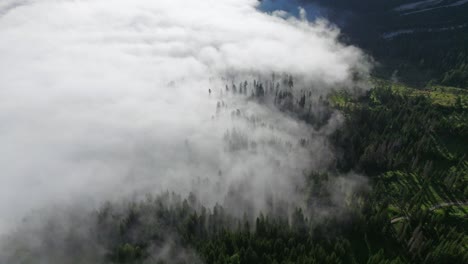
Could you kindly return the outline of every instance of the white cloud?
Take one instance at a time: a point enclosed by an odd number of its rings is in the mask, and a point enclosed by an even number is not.
[[[233,184],[246,181],[254,188],[246,196],[261,210],[264,201],[257,198],[273,189],[285,196],[292,194],[293,183],[301,177],[303,169],[324,167],[334,158],[321,133],[270,108],[233,97],[223,98],[231,109],[240,108],[243,113],[260,116],[275,128],[253,127],[247,121],[232,120],[228,112],[212,120],[219,94],[224,85],[223,76],[251,76],[268,75],[272,72],[289,72],[310,86],[326,90],[333,86],[350,85],[353,72],[367,73],[369,66],[360,50],[339,44],[336,39],[339,32],[324,21],[312,23],[261,13],[256,8],[257,0],[33,0],[17,6],[0,6],[0,81],[0,196],[0,210],[4,216],[0,222],[0,233],[5,232],[16,221],[31,210],[54,204],[84,201],[92,204],[130,194],[139,190],[152,191],[171,189],[187,192],[196,188],[209,201],[221,201]],[[315,134],[311,148],[265,146],[255,154],[248,151],[232,153],[223,149],[225,132],[235,127],[252,141],[273,138],[282,143]],[[209,88],[215,91],[211,97],[206,93]],[[222,180],[217,174],[222,170]]]

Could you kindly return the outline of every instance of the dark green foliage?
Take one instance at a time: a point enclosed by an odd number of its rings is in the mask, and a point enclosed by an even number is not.
[[[341,161],[341,169],[349,169],[353,167],[363,171],[369,175],[378,175],[385,171],[394,170],[413,171],[422,174],[430,170],[431,174],[438,173],[444,173],[451,168],[460,166],[466,161],[465,156],[467,148],[463,148],[464,141],[468,136],[466,126],[468,119],[466,108],[456,106],[441,106],[433,104],[430,98],[424,95],[414,96],[396,92],[389,86],[384,85],[370,91],[364,98],[358,99],[353,103],[353,107],[347,107],[346,112],[348,117],[345,126],[334,135],[333,140],[345,153]]]
[[[346,113],[347,120],[344,127],[338,131],[332,138],[336,145],[344,154],[339,162],[340,169],[361,171],[372,177],[373,189],[371,200],[373,212],[371,217],[377,220],[390,216],[394,219],[402,218],[386,229],[402,244],[406,244],[411,262],[432,263],[464,263],[468,260],[467,243],[468,223],[466,219],[466,211],[460,216],[453,215],[446,209],[443,217],[437,215],[433,208],[448,202],[467,202],[468,168],[466,140],[468,136],[466,125],[468,121],[467,107],[458,100],[451,104],[439,104],[434,102],[438,99],[422,93],[406,93],[385,82],[377,84],[365,97],[342,99],[340,106]],[[380,256],[376,256],[376,260],[381,261]]]
[[[197,209],[189,205],[188,199],[183,201],[176,194],[168,194],[138,203],[129,204],[125,210],[116,209],[108,204],[97,214],[98,236],[103,237],[100,245],[110,251],[106,260],[111,263],[143,263],[152,254],[158,261],[158,249],[171,243],[172,258],[176,259],[177,254],[188,248],[194,248],[204,263],[363,263],[376,254],[381,258],[394,260],[398,258],[398,247],[388,248],[385,252],[380,249],[387,246],[379,242],[379,238],[385,235],[378,226],[383,222],[385,226],[388,221],[379,222],[364,216],[359,208],[355,208],[354,213],[345,219],[329,218],[317,224],[300,209],[296,209],[289,220],[261,214],[252,222],[230,216],[221,206],[215,206],[211,211],[203,207]],[[193,263],[190,259],[182,260],[178,263]],[[375,230],[365,228],[370,224],[374,226]],[[373,244],[375,248],[368,248],[367,243]],[[396,244],[396,240],[388,244]],[[386,241],[392,241],[391,236]]]

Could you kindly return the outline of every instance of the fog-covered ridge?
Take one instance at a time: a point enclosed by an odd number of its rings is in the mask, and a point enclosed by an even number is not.
[[[318,100],[334,88],[365,89],[370,62],[358,48],[341,45],[337,40],[339,30],[322,19],[312,22],[260,12],[256,0],[164,0],[156,1],[106,0],[82,1],[60,0],[31,1],[15,6],[7,5],[0,17],[0,101],[1,145],[0,208],[4,216],[0,221],[0,234],[8,234],[25,217],[47,208],[77,206],[91,209],[99,207],[104,201],[143,197],[148,193],[158,193],[170,190],[183,195],[195,192],[207,206],[225,203],[236,215],[248,210],[254,213],[267,209],[266,197],[273,195],[296,203],[295,187],[301,184],[305,172],[329,168],[334,162],[334,151],[328,146],[326,138],[340,123],[340,113],[331,113],[320,126],[315,127],[277,106],[276,83],[282,83],[280,89],[293,89],[299,99],[306,94],[313,99],[307,111],[318,114],[322,111]],[[259,100],[249,94],[226,92],[225,86],[246,82],[252,94],[257,95],[257,84],[276,85],[266,100]],[[285,75],[294,77],[294,87],[290,86]],[[228,200],[233,193],[244,200]],[[224,110],[217,109],[218,103],[225,104]]]

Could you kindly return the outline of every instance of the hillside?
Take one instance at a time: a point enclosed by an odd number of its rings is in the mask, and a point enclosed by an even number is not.
[[[264,102],[271,97],[276,107],[318,128],[324,126],[333,109],[342,111],[345,117],[345,124],[329,137],[330,142],[341,156],[337,161],[337,171],[313,171],[305,175],[306,185],[296,189],[308,206],[290,208],[280,200],[270,202],[270,210],[255,216],[244,213],[243,218],[221,205],[206,207],[194,193],[184,197],[172,192],[148,196],[144,200],[121,203],[107,203],[94,213],[75,216],[75,224],[56,240],[32,249],[27,246],[30,242],[19,237],[9,248],[22,263],[31,263],[46,250],[53,259],[66,254],[70,256],[86,256],[85,260],[95,258],[99,248],[105,253],[105,263],[253,263],[395,263],[464,263],[468,261],[468,223],[467,219],[468,175],[467,147],[464,143],[468,135],[468,93],[464,89],[436,86],[423,90],[374,78],[371,91],[359,96],[339,89],[325,100],[315,101],[313,97],[302,95],[298,97],[288,89],[275,92],[265,84],[257,82],[256,91],[249,93],[241,83],[239,93],[250,100]],[[334,183],[350,184],[345,179],[353,178],[356,172],[368,175],[369,185],[356,185],[354,191],[339,198],[342,204],[335,204]],[[62,226],[51,223],[43,227],[56,237],[63,232]],[[324,107],[321,114],[303,110],[311,103],[318,103]],[[290,216],[286,214],[288,210],[294,211]],[[327,209],[332,214],[323,214]]]

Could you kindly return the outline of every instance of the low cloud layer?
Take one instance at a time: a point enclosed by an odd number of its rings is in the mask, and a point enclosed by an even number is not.
[[[340,113],[334,113],[326,125],[318,130],[270,106],[227,93],[224,86],[247,80],[251,89],[254,80],[268,80],[273,72],[280,74],[287,73],[295,77],[298,89],[323,94],[335,87],[357,87],[356,76],[365,76],[369,69],[368,61],[359,49],[337,43],[338,30],[324,21],[308,22],[278,14],[266,14],[259,11],[257,0],[137,0],[29,0],[16,5],[14,1],[5,1],[0,7],[0,159],[2,171],[0,178],[0,234],[6,234],[23,217],[33,211],[54,205],[83,204],[92,208],[107,200],[168,190],[186,194],[193,192],[208,204],[224,203],[236,213],[248,209],[256,212],[265,209],[265,198],[273,194],[295,202],[295,188],[301,182],[305,171],[325,169],[333,163],[334,155],[325,139],[340,123]],[[306,148],[297,142],[301,139],[308,139]],[[217,102],[226,106],[217,111]]]

